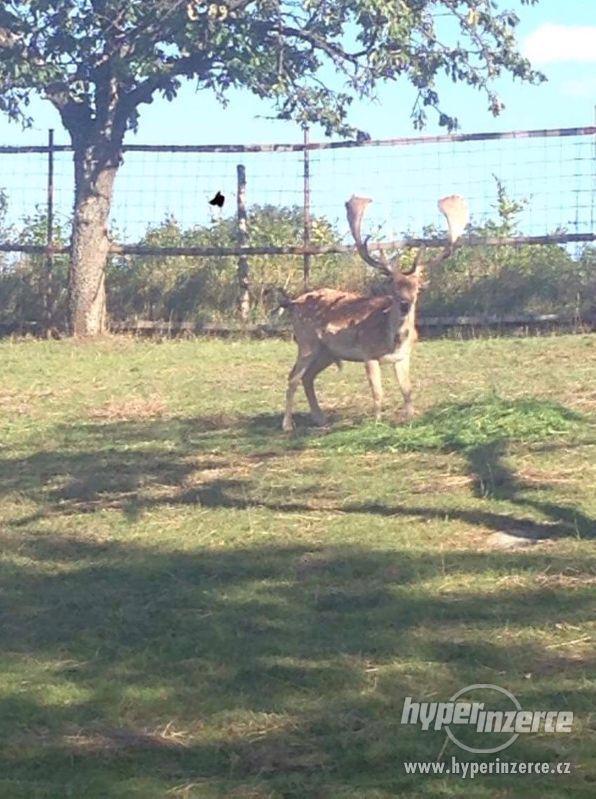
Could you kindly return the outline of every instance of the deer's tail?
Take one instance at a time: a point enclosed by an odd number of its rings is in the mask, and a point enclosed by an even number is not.
[[[292,305],[293,301],[286,291],[282,287],[274,286],[269,286],[263,292],[263,299],[266,300],[272,304],[271,313],[281,313]]]

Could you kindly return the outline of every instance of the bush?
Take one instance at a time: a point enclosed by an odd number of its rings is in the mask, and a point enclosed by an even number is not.
[[[594,292],[592,263],[594,259],[594,250],[586,247],[579,259],[575,260],[563,245],[527,245],[523,246],[476,247],[460,250],[456,256],[440,265],[428,276],[429,286],[422,303],[422,311],[428,316],[542,313],[557,313],[579,316],[589,312]],[[497,180],[496,220],[472,229],[472,234],[489,237],[511,237],[519,234],[518,221],[525,204],[510,201],[501,183]]]
[[[49,321],[51,328],[64,329],[67,323],[68,258],[64,256],[54,256],[51,276],[48,275],[46,259],[43,255],[20,254],[16,256],[8,255],[0,261],[0,325],[18,329],[26,326],[41,330]],[[47,218],[44,211],[38,209],[35,214],[24,219],[22,231],[15,235],[13,231],[4,226],[6,203],[1,201],[2,195],[0,191],[0,234],[4,238],[15,238],[20,244],[35,245],[42,245],[46,244]],[[59,246],[65,246],[65,235],[60,225],[54,228],[54,243]]]
[[[466,247],[427,275],[429,286],[422,296],[421,311],[425,316],[543,313],[556,313],[579,316],[596,312],[596,250],[587,246],[575,260],[564,246]],[[203,258],[160,256],[112,257],[107,273],[108,311],[114,321],[136,318],[195,322],[224,321],[234,319],[237,294],[237,258]],[[42,325],[45,318],[46,265],[44,256],[23,256],[0,259],[0,324],[17,325],[27,323]],[[272,309],[265,289],[276,285],[291,294],[299,294],[303,285],[303,260],[301,256],[250,256],[251,321],[266,321]],[[227,217],[209,226],[198,226],[185,230],[171,217],[148,229],[139,244],[152,247],[179,246],[233,247],[236,243],[236,219]],[[311,287],[329,286],[355,291],[381,289],[381,277],[353,254],[329,255],[312,257]],[[269,246],[294,244],[302,240],[303,220],[300,207],[251,206],[248,221],[251,245]],[[474,234],[490,236],[511,236],[517,233],[522,204],[511,202],[498,181],[495,220],[472,230]],[[55,257],[52,281],[51,323],[58,328],[65,328],[67,315],[67,257]],[[45,244],[46,218],[42,211],[25,220],[21,234],[5,229],[6,199],[0,190],[0,234],[31,244]],[[312,242],[318,245],[340,243],[339,234],[327,219],[320,217],[312,219]],[[65,244],[66,236],[63,229],[56,229],[55,243]],[[404,260],[407,265],[413,254],[406,254]],[[437,234],[430,227],[424,234]]]
[[[228,319],[233,316],[238,292],[236,258],[208,257],[131,256],[112,260],[107,280],[109,312],[113,319],[123,319],[135,316],[151,319],[165,319],[201,322]],[[280,287],[292,294],[301,292],[303,283],[303,260],[301,256],[250,256],[251,315],[253,321],[266,319],[269,309],[265,290],[273,286]],[[198,226],[185,231],[174,218],[168,218],[159,225],[149,229],[139,244],[152,247],[183,246],[232,247],[237,243],[236,223],[234,218],[223,219],[209,227]],[[302,238],[302,210],[296,207],[282,208],[254,205],[247,212],[251,246],[278,246],[294,244]],[[313,285],[334,285],[362,290],[366,280],[365,270],[357,259],[351,256],[330,255],[314,258]],[[338,242],[338,235],[326,219],[314,218],[312,229],[312,241],[320,246]]]

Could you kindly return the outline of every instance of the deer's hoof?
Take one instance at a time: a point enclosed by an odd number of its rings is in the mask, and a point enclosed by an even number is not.
[[[294,428],[293,420],[284,418],[283,422],[282,423],[282,430],[285,432],[293,432]]]
[[[312,414],[312,418],[313,422],[316,426],[323,427],[327,425],[327,419],[325,415],[321,413],[322,414]]]
[[[398,421],[403,424],[409,422],[413,419],[415,414],[413,406],[407,406],[403,408],[398,417]]]

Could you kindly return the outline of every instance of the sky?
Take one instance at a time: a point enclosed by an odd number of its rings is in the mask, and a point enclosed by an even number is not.
[[[522,50],[549,79],[540,86],[529,86],[505,77],[495,86],[506,106],[500,117],[494,118],[487,109],[484,96],[466,87],[446,81],[440,88],[444,109],[459,119],[461,133],[594,125],[596,96],[596,9],[592,0],[543,0],[536,6],[520,6],[519,0],[499,0],[500,8],[515,8],[522,20],[517,31]],[[586,162],[592,154],[586,137],[573,149],[556,149],[561,142],[535,142],[514,152],[510,145],[496,145],[491,149],[443,149],[434,167],[436,180],[423,173],[435,155],[428,150],[408,153],[336,151],[334,157],[313,154],[313,200],[319,191],[320,211],[340,217],[346,192],[382,192],[382,211],[375,221],[385,227],[400,198],[394,185],[415,182],[427,184],[427,190],[416,188],[421,207],[431,202],[437,191],[471,190],[462,177],[465,171],[471,185],[488,180],[472,170],[473,159],[485,160],[485,168],[514,183],[526,169],[528,183],[518,189],[531,203],[534,184],[552,167],[562,180],[571,161]],[[183,224],[207,221],[205,203],[208,193],[222,187],[231,199],[234,194],[236,156],[193,159],[149,158],[145,155],[128,158],[118,179],[114,218],[124,237],[138,236],[141,225],[159,220],[167,212],[175,214]],[[272,107],[247,92],[231,92],[227,109],[221,107],[209,92],[197,93],[187,84],[173,103],[157,98],[152,105],[142,107],[138,134],[128,133],[127,143],[182,144],[299,142],[303,135],[294,123],[271,120]],[[415,91],[405,81],[381,87],[378,102],[354,101],[349,122],[369,132],[373,139],[416,135],[410,116]],[[246,159],[250,200],[286,204],[300,201],[302,165],[296,157]],[[32,102],[33,128],[24,130],[0,116],[0,144],[45,144],[48,127],[56,128],[56,143],[69,143],[56,112],[49,103],[39,100]],[[30,159],[21,180],[22,162],[5,167],[0,160],[0,184],[9,188],[15,219],[36,196],[43,197],[43,161]],[[537,224],[550,227],[572,223],[574,216],[566,211],[558,221],[563,200],[549,208],[543,197]],[[66,157],[57,163],[58,209],[69,207],[70,163]],[[412,206],[397,228],[419,228],[423,216]],[[487,217],[488,185],[477,193],[477,217]],[[585,162],[576,168],[588,170],[574,191],[586,192],[593,174]],[[431,116],[424,134],[445,133]],[[312,129],[311,140],[324,140],[323,132]],[[528,222],[527,232],[538,233],[540,228]],[[437,220],[434,208],[427,221]],[[201,213],[192,210],[200,203]]]

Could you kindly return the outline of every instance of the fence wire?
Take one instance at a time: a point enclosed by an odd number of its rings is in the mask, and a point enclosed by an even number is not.
[[[518,235],[539,236],[564,233],[593,235],[596,198],[596,127],[544,131],[433,137],[361,143],[348,142],[309,146],[310,170],[310,210],[315,224],[318,217],[332,222],[341,240],[350,244],[344,208],[345,201],[353,192],[373,198],[366,224],[368,230],[385,239],[424,235],[430,228],[445,229],[436,204],[438,198],[451,193],[463,194],[469,202],[472,224],[479,227],[496,218],[497,180],[501,183],[510,201],[520,204]],[[246,168],[248,208],[254,205],[304,209],[304,149],[299,145],[284,145],[237,147],[135,147],[126,147],[124,162],[117,177],[111,219],[112,239],[124,245],[141,242],[147,233],[171,217],[184,229],[211,225],[219,216],[207,202],[219,190],[227,197],[222,217],[234,217],[236,202],[236,166],[242,163]],[[0,187],[6,196],[7,206],[2,233],[4,241],[22,241],[36,216],[40,219],[46,214],[48,147],[31,148],[0,147]],[[66,231],[73,211],[73,170],[71,149],[60,146],[53,151],[54,167],[53,187],[55,226]],[[286,243],[300,246],[303,240]]]
[[[464,142],[450,141],[433,144],[423,143],[374,149],[320,151],[311,159],[313,180],[313,213],[325,215],[336,222],[344,234],[348,234],[342,199],[352,191],[375,199],[370,208],[370,222],[379,227],[388,238],[397,238],[404,233],[420,236],[425,226],[431,225],[440,230],[445,227],[437,208],[437,198],[456,192],[468,198],[473,226],[482,226],[497,218],[497,180],[501,183],[509,200],[519,205],[519,234],[529,236],[547,235],[563,231],[570,233],[589,233],[593,231],[596,174],[593,142],[590,136],[561,137],[505,139]]]
[[[117,240],[130,243],[138,241],[148,229],[157,226],[167,218],[172,218],[184,229],[209,225],[220,217],[234,216],[237,202],[237,164],[245,165],[247,179],[247,205],[271,205],[279,208],[302,206],[303,155],[299,152],[282,152],[267,156],[262,153],[227,154],[135,151],[127,152],[117,179],[112,214],[112,223]],[[220,190],[226,198],[221,214],[209,205],[209,200]]]

